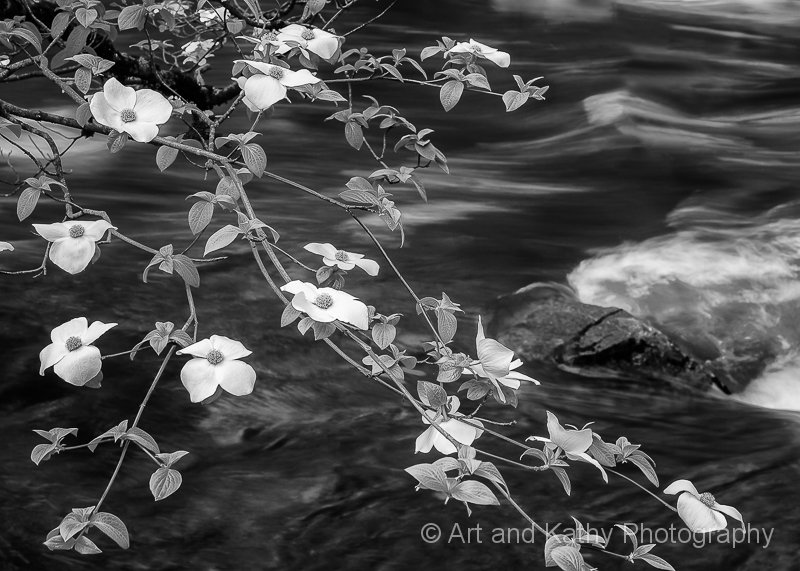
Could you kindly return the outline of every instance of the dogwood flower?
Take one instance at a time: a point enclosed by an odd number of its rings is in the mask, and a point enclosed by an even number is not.
[[[220,7],[222,8],[198,10],[197,14],[201,23],[207,25],[213,25],[214,22],[222,22],[230,20],[230,15],[227,9]]]
[[[592,464],[600,470],[604,480],[608,481],[606,472],[597,461],[586,453],[593,441],[592,430],[587,428],[581,430],[564,428],[553,413],[547,410],[547,425],[549,438],[534,436],[529,437],[527,440],[534,440],[544,442],[552,448],[563,450],[566,457],[571,460],[579,460]]]
[[[115,78],[110,78],[104,85],[102,92],[95,93],[91,98],[90,107],[92,115],[97,122],[129,135],[137,142],[149,142],[158,135],[158,126],[167,122],[172,114],[173,108],[167,99],[158,92],[148,89],[137,90],[123,85]]]
[[[441,454],[452,454],[458,451],[455,445],[433,426],[432,422],[436,421],[440,427],[459,443],[469,446],[483,434],[481,421],[471,420],[469,425],[457,418],[464,416],[457,413],[461,401],[455,396],[449,396],[447,403],[448,415],[447,420],[441,422],[441,416],[432,411],[425,411],[422,422],[431,426],[416,438],[415,453],[422,452],[427,454],[434,446]],[[480,429],[470,424],[480,425]]]
[[[507,53],[470,39],[469,42],[460,42],[445,53],[453,53],[457,54],[464,53],[470,53],[479,58],[488,59],[500,67],[507,68],[510,64],[510,55]]]
[[[352,295],[342,291],[327,287],[319,288],[310,283],[294,280],[284,285],[279,289],[295,295],[290,303],[297,310],[305,313],[316,322],[328,323],[338,320],[349,324],[363,330],[368,329],[369,318],[367,306]]]
[[[679,494],[677,504],[678,513],[681,518],[692,531],[702,533],[721,530],[727,528],[727,522],[724,514],[743,523],[743,517],[738,510],[730,506],[718,504],[713,495],[708,492],[700,493],[689,480],[681,479],[672,483],[664,489],[664,494]]]
[[[188,354],[195,357],[184,365],[180,374],[181,381],[189,393],[192,403],[200,402],[214,395],[220,388],[236,396],[248,395],[253,391],[256,374],[252,366],[238,360],[252,354],[241,343],[224,336],[214,335],[175,352],[180,355]]]
[[[44,348],[40,353],[40,375],[44,375],[46,369],[53,366],[56,374],[71,385],[84,386],[101,372],[101,355],[99,349],[91,344],[118,323],[105,324],[96,320],[89,326],[86,317],[78,317],[71,320],[53,329],[50,335],[52,343]]]
[[[335,54],[339,47],[340,37],[320,29],[316,28],[310,28],[297,24],[290,24],[278,31],[277,39],[282,45],[278,48],[277,53],[282,54],[291,50],[293,45],[286,42],[291,42],[317,55],[324,60],[328,60]]]
[[[292,71],[279,66],[251,60],[234,60],[238,62],[245,63],[260,73],[247,77],[240,77],[235,79],[239,86],[244,92],[245,96],[243,100],[249,109],[254,112],[263,111],[287,96],[287,87],[297,87],[322,81],[307,70]]]
[[[95,242],[100,240],[108,230],[117,228],[104,220],[98,220],[90,222],[75,221],[47,224],[33,224],[37,233],[53,244],[49,251],[49,257],[52,262],[65,271],[74,275],[84,270],[95,255],[96,249]]]
[[[310,243],[303,247],[308,251],[314,253],[323,257],[324,264],[328,266],[335,266],[342,270],[351,270],[356,266],[365,271],[368,275],[375,276],[378,274],[379,266],[377,262],[364,258],[364,254],[354,253],[338,249],[329,243]]]
[[[7,242],[0,241],[0,252],[5,251],[14,251],[14,248],[12,244]]]

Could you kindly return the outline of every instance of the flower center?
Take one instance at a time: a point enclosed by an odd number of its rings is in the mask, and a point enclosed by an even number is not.
[[[84,236],[85,230],[83,226],[79,224],[74,224],[76,225],[71,226],[69,230],[69,236],[72,238],[78,238]]]
[[[65,345],[67,350],[71,352],[76,350],[80,348],[83,344],[80,338],[75,336],[71,336],[66,340]]]
[[[334,257],[338,261],[343,262],[347,262],[349,258],[347,251],[337,250]]]
[[[700,495],[700,501],[706,505],[710,507],[715,503],[715,499],[713,495],[709,492],[705,492]]]
[[[277,33],[273,32],[275,31],[271,31],[266,34],[265,33],[264,39],[267,41],[276,41],[278,38]]]
[[[301,35],[302,39],[307,40],[312,40],[316,37],[313,30],[305,30]]]
[[[284,71],[282,68],[278,67],[272,67],[269,71],[269,76],[275,79],[280,80],[284,75]]]
[[[125,109],[121,111],[120,118],[123,123],[129,123],[135,121],[137,117],[135,111],[131,109]]]
[[[331,295],[327,293],[322,293],[317,296],[313,302],[315,305],[323,309],[328,309],[333,305],[334,301]]]
[[[213,365],[217,365],[221,363],[224,359],[223,354],[219,350],[213,349],[207,354],[206,360]]]

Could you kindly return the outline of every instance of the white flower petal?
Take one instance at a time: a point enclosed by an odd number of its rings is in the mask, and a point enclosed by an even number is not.
[[[491,377],[503,377],[509,374],[510,369],[510,365],[514,355],[513,351],[509,349],[493,339],[484,338],[477,343],[477,351],[478,357],[485,372]]]
[[[84,317],[77,317],[54,328],[51,332],[50,336],[53,343],[59,343],[63,345],[69,337],[77,337],[82,338],[88,328],[88,320]]]
[[[210,340],[212,347],[220,351],[226,360],[232,360],[244,358],[252,354],[250,350],[246,349],[244,345],[240,342],[229,338],[225,336],[211,335]]]
[[[249,364],[234,360],[227,360],[215,367],[215,377],[219,385],[225,390],[235,396],[243,396],[249,394],[253,391],[256,374],[253,368]]]
[[[214,348],[210,339],[204,339],[177,351],[176,354],[181,355],[186,354],[201,358],[206,358],[209,352]]]
[[[522,373],[512,371],[502,379],[497,379],[501,381],[505,380],[507,381],[512,380],[517,381],[524,381],[531,382],[537,385],[542,384],[537,380]]]
[[[54,242],[58,239],[62,238],[69,237],[69,228],[75,224],[57,223],[50,224],[33,224],[34,230],[49,242]]]
[[[272,69],[275,68],[284,69],[279,66],[251,60],[242,59],[240,60],[234,60],[235,63],[244,63],[248,65],[254,69],[265,75],[269,75]]]
[[[737,509],[730,506],[720,504],[715,502],[711,509],[721,512],[738,521],[744,523],[743,518],[741,514]]]
[[[0,241],[0,252],[5,251],[14,251],[14,247],[11,243],[2,241]]]
[[[80,224],[84,227],[84,236],[88,237],[95,241],[102,239],[106,232],[110,229],[118,229],[103,219],[95,221]]]
[[[292,298],[292,306],[299,311],[306,313],[311,318],[315,321],[326,323],[332,322],[338,319],[330,312],[330,308],[325,310],[312,303],[312,301],[308,299],[305,293],[301,291]]]
[[[105,98],[105,102],[112,108],[120,112],[126,109],[133,109],[136,103],[136,92],[133,88],[125,86],[116,79],[112,77],[104,83],[103,91]]]
[[[289,293],[296,294],[302,291],[306,294],[307,297],[314,299],[317,294],[317,288],[312,284],[298,280],[293,280],[280,287],[280,290]]]
[[[210,364],[205,358],[195,358],[187,362],[183,367],[181,371],[180,376],[182,383],[189,393],[191,402],[195,403],[200,402],[210,397],[216,392],[218,385],[215,379],[215,366]]]
[[[338,250],[332,244],[328,243],[309,243],[304,246],[304,249],[312,253],[331,259],[335,259],[335,255]]]
[[[685,479],[680,479],[675,481],[665,488],[663,491],[666,494],[675,494],[681,492],[688,492],[696,496],[700,495],[695,486],[689,481]]]
[[[340,269],[348,271],[351,270],[355,267],[355,264],[350,262],[344,262],[334,259],[327,258],[323,258],[324,264],[328,266],[335,266]]]
[[[103,93],[99,92],[93,95],[90,101],[90,109],[95,121],[118,131],[120,130],[123,124],[119,110],[113,108],[107,101]]]
[[[285,34],[283,35],[294,36],[302,39],[302,34],[308,30],[306,27],[298,24],[290,24],[279,30],[278,35]]]
[[[163,95],[151,89],[142,89],[136,92],[136,103],[133,109],[135,112],[138,120],[148,123],[154,123],[159,125],[167,122],[170,118],[173,111],[173,107]]]
[[[340,295],[334,298],[334,303],[327,311],[337,319],[363,330],[368,329],[369,320],[368,315],[369,312],[367,307],[364,303],[353,298],[349,299]],[[341,294],[342,292],[336,292]]]
[[[112,323],[106,324],[99,321],[94,321],[88,328],[81,338],[84,345],[90,345],[101,336],[118,324],[116,323]]]
[[[520,381],[512,378],[511,379],[510,375],[505,377],[496,379],[499,383],[513,390],[518,390],[520,386]]]
[[[292,71],[284,69],[283,72],[283,77],[279,80],[282,85],[289,87],[296,87],[309,84],[317,83],[321,81],[319,78],[311,74],[309,70],[304,69],[297,71]]]
[[[93,258],[96,249],[95,242],[91,239],[84,236],[77,238],[70,238],[58,241],[52,244],[49,253],[49,257],[52,262],[65,271],[73,275],[79,273],[85,269]]]
[[[435,428],[431,426],[418,436],[415,442],[415,453],[428,453],[432,449],[436,435],[439,435]]]
[[[146,122],[138,119],[134,121],[122,124],[119,130],[123,131],[136,141],[142,143],[146,143],[152,141],[158,134],[158,126],[154,123]]]
[[[54,366],[54,372],[65,381],[76,386],[82,386],[96,376],[101,370],[102,365],[100,352],[98,348],[90,345],[85,345],[75,350],[67,352]]]
[[[500,67],[505,68],[509,67],[510,63],[510,55],[507,53],[499,50],[495,52],[487,54],[483,54],[486,59],[488,59]]]
[[[550,437],[553,443],[562,448],[566,453],[573,454],[579,454],[585,452],[591,446],[593,439],[591,429],[575,430],[568,430],[561,426],[556,416],[547,410],[547,416],[548,420],[547,425]]]
[[[375,276],[379,273],[379,264],[373,260],[365,259],[357,259],[353,261],[354,264],[364,270],[368,275]]]
[[[444,429],[456,440],[460,443],[466,445],[471,445],[476,439],[480,431],[474,427],[467,424],[456,419],[452,419],[439,425]]]
[[[678,513],[681,518],[693,532],[710,532],[725,529],[727,525],[725,518],[719,513],[711,509],[690,492],[684,492],[679,496],[677,504]]]
[[[68,352],[65,345],[62,343],[52,343],[43,349],[42,349],[39,356],[41,365],[40,366],[39,374],[44,375],[45,370],[59,362]]]
[[[266,75],[254,75],[246,80],[244,92],[247,98],[260,110],[266,110],[286,96],[286,88],[281,81]]]
[[[319,29],[314,31],[316,37],[307,42],[307,49],[317,55],[324,60],[328,60],[335,54],[339,47],[339,42],[338,37],[328,34],[322,36],[323,32]]]
[[[435,432],[433,439],[433,444],[436,450],[445,455],[456,453],[457,449],[445,436],[440,433],[432,426],[429,430],[434,430]]]

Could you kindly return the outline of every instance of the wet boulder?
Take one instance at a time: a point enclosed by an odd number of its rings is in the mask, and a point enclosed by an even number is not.
[[[498,298],[491,309],[487,333],[514,351],[525,360],[552,363],[565,370],[586,376],[661,380],[676,386],[704,390],[716,386],[725,390],[715,374],[700,360],[687,353],[661,331],[621,309],[584,304],[577,300],[570,288],[556,284],[532,284],[512,294]]]

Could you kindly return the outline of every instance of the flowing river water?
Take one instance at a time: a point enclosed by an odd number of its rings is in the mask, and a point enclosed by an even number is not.
[[[468,312],[455,341],[471,348],[475,318],[495,297],[539,280],[566,283],[587,303],[622,307],[682,337],[687,344],[735,367],[750,362],[747,379],[732,398],[686,394],[649,382],[581,379],[541,366],[525,366],[543,385],[524,390],[517,411],[490,409],[497,420],[517,420],[507,432],[518,439],[543,432],[546,409],[577,426],[590,421],[607,440],[624,434],[654,457],[663,485],[684,477],[740,510],[757,534],[746,544],[660,542],[654,552],[684,570],[798,570],[800,411],[800,222],[798,197],[800,129],[800,3],[795,0],[447,0],[401,3],[361,37],[376,53],[403,44],[414,54],[441,35],[475,39],[511,52],[513,73],[546,77],[548,100],[505,115],[499,100],[468,94],[453,112],[442,113],[435,90],[389,83],[370,90],[381,102],[396,106],[419,127],[435,128],[434,141],[450,158],[451,175],[424,173],[431,203],[423,206],[411,189],[396,192],[406,225],[407,243],[374,225],[408,280],[422,296],[446,292]],[[184,321],[185,303],[179,281],[156,276],[146,285],[139,279],[147,258],[114,243],[95,266],[73,278],[55,269],[44,279],[3,279],[0,303],[3,380],[0,384],[0,567],[7,569],[231,570],[290,569],[543,568],[541,536],[534,544],[493,540],[487,530],[525,525],[508,506],[477,508],[470,519],[461,505],[415,490],[403,467],[431,459],[413,455],[414,439],[422,429],[417,414],[390,393],[355,374],[322,347],[278,325],[280,311],[242,244],[225,261],[205,268],[197,301],[202,335],[221,333],[244,341],[259,376],[253,396],[221,399],[209,406],[190,405],[178,379],[179,361],[171,364],[141,422],[166,450],[187,449],[182,490],[155,504],[146,486],[152,464],[133,453],[105,506],[128,522],[133,546],[88,559],[45,551],[40,541],[69,509],[96,503],[118,456],[113,446],[64,454],[35,468],[29,450],[40,441],[31,429],[74,426],[87,439],[133,415],[159,363],[153,354],[105,362],[103,390],[78,390],[38,371],[38,354],[53,326],[77,315],[121,324],[99,342],[105,353],[124,351],[160,320]],[[158,175],[152,147],[133,144],[110,156],[101,136],[79,144],[67,161],[73,191],[82,205],[105,208],[122,231],[152,246],[189,241],[184,196],[214,187],[184,163]],[[600,530],[628,520],[654,528],[682,525],[675,514],[619,478],[605,485],[592,467],[573,467],[573,495],[567,498],[553,475],[503,469],[515,497],[539,522],[568,524],[570,515]],[[375,170],[367,157],[345,146],[339,123],[321,121],[329,111],[317,105],[280,105],[260,137],[273,171],[334,196],[348,178]],[[377,255],[355,225],[324,205],[270,180],[250,185],[257,212],[282,233],[281,245],[295,250],[311,240]],[[425,333],[399,283],[385,269],[375,283],[354,276],[347,288],[384,312],[404,312],[402,343],[412,347]],[[14,256],[3,254],[3,267],[34,266],[43,244],[14,219],[14,199],[3,199],[0,238],[16,244]],[[45,109],[65,109],[62,98],[42,84],[19,85],[2,95],[24,105],[32,88]],[[485,528],[479,540],[448,539],[454,524]],[[445,538],[429,545],[419,538],[423,524],[440,524]],[[591,554],[587,560],[602,569],[630,568],[625,562]],[[59,216],[55,205],[42,205],[31,221],[48,223]],[[492,71],[494,89],[511,89],[510,76]],[[247,129],[242,118],[231,129]]]

